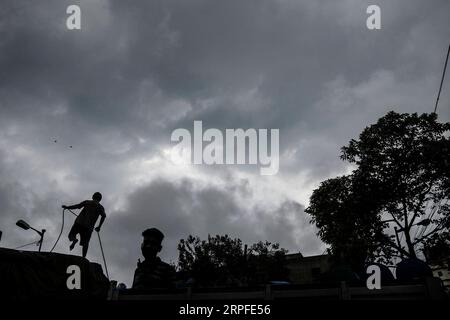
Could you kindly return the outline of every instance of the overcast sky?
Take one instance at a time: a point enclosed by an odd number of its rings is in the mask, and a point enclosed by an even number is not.
[[[3,232],[2,246],[12,248],[34,240],[37,236],[13,225],[22,218],[37,228],[47,228],[44,251],[52,247],[61,227],[61,205],[78,203],[100,190],[108,216],[101,234],[111,277],[130,285],[140,250],[141,232],[147,227],[159,227],[166,235],[161,258],[176,263],[178,240],[191,234],[206,238],[208,234],[228,234],[249,243],[264,240],[276,242],[291,252],[301,252],[305,255],[322,254],[325,249],[304,211],[313,190],[322,180],[346,173],[351,169],[339,159],[339,148],[388,111],[424,113],[433,110],[447,48],[450,41],[450,0],[357,1],[243,0],[61,1],[11,1],[1,0],[0,10],[0,228]],[[177,128],[193,129],[193,120],[203,120],[203,128],[275,128],[280,130],[280,170],[276,176],[261,176],[254,166],[175,165],[170,157],[172,131]],[[78,3],[82,10],[81,30],[69,31],[66,27],[66,7]],[[370,3],[381,7],[381,30],[368,30],[366,9]],[[440,121],[450,121],[450,91],[448,77],[440,101]],[[68,254],[67,234],[74,217],[67,216],[64,235],[55,251]],[[88,259],[101,263],[98,241],[93,234]]]

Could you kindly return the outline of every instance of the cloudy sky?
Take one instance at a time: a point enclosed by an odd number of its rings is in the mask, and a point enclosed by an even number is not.
[[[37,228],[47,228],[44,250],[52,248],[61,226],[61,205],[75,203],[88,198],[96,191],[102,191],[108,218],[101,232],[111,277],[130,285],[140,251],[141,231],[154,225],[165,233],[163,260],[177,262],[177,242],[188,235],[228,234],[249,243],[264,240],[276,242],[291,252],[301,252],[305,255],[321,254],[325,249],[304,211],[312,190],[323,180],[352,170],[339,159],[339,148],[389,110],[400,112],[432,112],[450,39],[450,2],[446,0],[359,1],[353,0],[302,1],[298,0],[185,0],[119,1],[1,0],[0,12],[0,228],[3,232],[2,246],[12,248],[34,240],[35,234],[21,230],[13,224],[21,217]],[[193,120],[203,120],[203,128],[276,128],[280,130],[280,170],[276,176],[261,176],[255,166],[215,165],[178,165],[172,162],[170,135],[175,128],[193,129]],[[66,27],[66,7],[77,3],[82,10],[81,30],[69,31]],[[370,3],[381,7],[381,30],[368,30],[366,9]],[[447,79],[441,97],[439,115],[441,121],[450,121],[450,90]],[[102,262],[98,242],[94,234],[88,258],[93,261]],[[68,254],[68,224],[56,251]]]

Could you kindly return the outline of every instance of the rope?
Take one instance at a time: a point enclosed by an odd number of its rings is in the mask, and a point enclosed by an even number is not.
[[[61,236],[63,232],[64,224],[64,217],[65,209],[63,209],[62,214],[62,223],[60,232],[57,239],[55,243],[50,251],[50,252],[54,252],[53,251],[55,248],[60,239]]]
[[[71,210],[69,209],[63,209],[62,214],[62,223],[60,232],[57,239],[55,243],[50,251],[51,253],[54,250],[57,244],[58,243],[63,232],[64,227],[65,215],[65,210],[67,210],[73,214],[73,215],[78,216],[78,215]]]

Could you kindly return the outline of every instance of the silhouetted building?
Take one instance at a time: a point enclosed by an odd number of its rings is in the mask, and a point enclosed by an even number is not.
[[[34,252],[0,248],[0,281],[1,285],[0,296],[0,301],[9,300],[27,300],[34,301],[38,299],[49,301],[52,299],[63,300],[92,299],[104,299],[108,298],[109,282],[107,278],[103,273],[101,265],[89,262],[87,259],[77,256],[45,252]],[[79,282],[79,289],[73,289],[69,288],[68,283],[72,283],[72,281]],[[77,266],[78,272],[72,268]]]
[[[417,258],[407,258],[404,259],[396,265],[396,279],[401,282],[405,282],[423,279],[427,277],[433,277],[432,271],[428,264],[424,261]]]
[[[323,274],[327,273],[330,269],[330,263],[328,255],[318,255],[305,257],[300,253],[293,254],[286,254],[287,267],[289,270],[289,276],[291,283],[296,284],[310,284],[319,283],[321,278]]]
[[[447,292],[449,292],[450,294],[450,257],[449,259],[440,261],[441,262],[436,262],[430,266],[433,273],[433,276],[436,277],[440,278],[442,280],[443,284],[446,288]]]

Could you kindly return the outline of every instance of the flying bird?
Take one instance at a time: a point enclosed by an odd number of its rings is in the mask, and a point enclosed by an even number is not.
[[[58,143],[58,140],[56,139],[53,140],[54,143]],[[74,147],[71,145],[68,147],[72,149]]]

